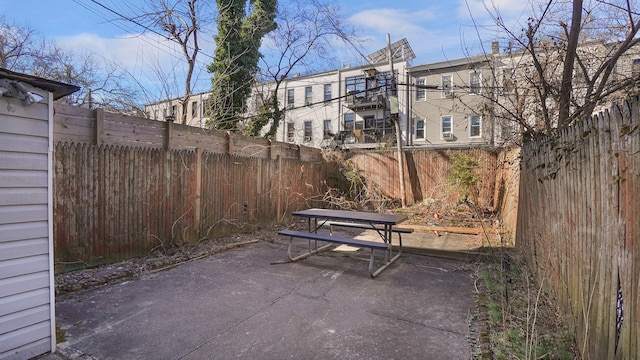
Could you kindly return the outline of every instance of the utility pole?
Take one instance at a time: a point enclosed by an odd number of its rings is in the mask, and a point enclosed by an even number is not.
[[[400,179],[401,204],[404,209],[406,206],[406,198],[403,154],[402,150],[400,126],[399,121],[399,106],[397,96],[397,79],[396,81],[393,65],[393,56],[391,47],[390,34],[387,34],[387,45],[390,71],[391,85],[391,95],[389,96],[390,104],[390,118],[395,124],[397,151],[397,157]]]

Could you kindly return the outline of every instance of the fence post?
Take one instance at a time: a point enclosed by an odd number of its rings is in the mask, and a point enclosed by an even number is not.
[[[104,140],[104,110],[101,108],[99,108],[95,110],[96,125],[96,138],[95,140],[96,146],[100,146],[103,144]]]
[[[202,156],[203,152],[202,148],[196,148],[196,170],[195,175],[196,177],[195,182],[195,186],[194,213],[194,227],[196,231],[198,235],[200,231],[201,213],[201,200],[202,186],[201,182],[202,168]]]
[[[281,155],[277,155],[278,167],[278,188],[277,195],[278,193],[277,200],[277,222],[281,222],[282,218],[281,216],[282,214],[282,185],[281,187],[282,179],[282,159]]]
[[[174,125],[173,121],[167,121],[166,123],[166,127],[167,131],[166,134],[165,149],[170,151],[173,147],[173,141]]]

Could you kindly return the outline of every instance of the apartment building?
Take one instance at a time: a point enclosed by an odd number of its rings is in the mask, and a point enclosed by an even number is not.
[[[209,91],[191,95],[184,110],[180,99],[173,99],[160,101],[144,105],[144,109],[146,116],[150,119],[161,121],[175,121],[181,123],[183,112],[186,112],[186,125],[204,128],[208,118],[206,114],[206,101],[210,94]]]
[[[485,109],[489,106],[493,79],[492,63],[493,56],[478,56],[410,67],[407,69],[411,92],[410,113],[410,127],[409,146],[454,147],[483,146],[493,145],[496,134],[493,119]]]
[[[324,73],[295,77],[285,83],[282,97],[285,108],[284,118],[275,140],[301,144],[312,147],[376,148],[384,144],[393,143],[396,139],[395,125],[391,120],[392,106],[397,100],[398,108],[405,109],[408,100],[403,92],[394,96],[390,66],[388,62],[356,67],[348,67]],[[394,61],[394,74],[405,73],[406,61]],[[406,123],[406,112],[400,110],[398,115],[402,123]],[[403,135],[407,132],[405,128],[400,128]]]
[[[363,148],[374,148],[395,142],[396,136],[395,124],[390,120],[390,113],[396,113],[401,125],[402,142],[406,143],[407,111],[410,99],[408,92],[393,90],[398,86],[392,84],[391,66],[388,60],[389,51],[385,48],[367,56],[369,64],[355,67],[346,65],[339,69],[302,76],[298,74],[286,79],[280,84],[278,92],[279,103],[284,110],[284,114],[275,137],[277,141],[289,142],[312,147],[332,147],[332,140],[340,137],[340,147]],[[187,115],[186,125],[204,127],[207,122],[206,104],[209,93],[199,93],[191,96],[184,111],[178,98],[145,105],[145,111],[149,118],[164,121],[179,121],[185,110]],[[405,38],[391,45],[394,80],[405,78],[408,62],[416,57]],[[265,98],[273,94],[275,83],[258,83],[247,103],[247,113],[244,118],[249,119],[257,113]]]

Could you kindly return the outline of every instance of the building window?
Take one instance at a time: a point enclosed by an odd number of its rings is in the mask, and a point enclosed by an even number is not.
[[[632,77],[634,78],[638,78],[636,77],[640,76],[640,59],[633,59],[632,64]]]
[[[177,105],[173,105],[171,108],[171,114],[169,115],[174,116],[174,118],[178,115],[177,112]]]
[[[304,141],[311,141],[312,139],[312,121],[305,121],[304,124]]]
[[[350,113],[346,114],[344,114],[344,130],[346,130],[350,132],[353,132],[354,129],[355,115],[356,114]]]
[[[197,116],[198,112],[198,103],[197,101],[193,101],[191,104],[191,117],[194,118]]]
[[[310,87],[305,87],[305,105],[311,105],[313,96],[312,95],[312,87],[308,86]]]
[[[477,115],[473,115],[469,117],[470,121],[469,127],[470,131],[470,132],[469,136],[473,138],[474,137],[480,137],[481,135],[481,116]]]
[[[294,89],[288,89],[287,94],[287,104],[289,108],[292,108],[294,105]]]
[[[294,142],[294,133],[295,135],[294,127],[294,123],[292,122],[288,122],[287,125],[287,141],[290,142]]]
[[[332,85],[330,84],[325,84],[324,87],[324,101],[326,102],[331,101],[332,95]]]
[[[365,88],[365,80],[364,76],[355,76],[353,77],[347,77],[345,80],[345,89],[347,95],[351,94],[357,97],[366,97],[364,92]]]
[[[331,120],[324,120],[323,125],[323,134],[324,138],[332,137]]]
[[[156,108],[154,111],[154,117],[153,115],[154,120],[158,120],[158,111]]]
[[[422,101],[427,100],[427,90],[425,87],[425,83],[426,85],[425,79],[420,79],[416,80],[416,101]]]
[[[513,69],[509,68],[503,68],[502,71],[502,93],[504,94],[508,94],[514,91],[515,87],[515,74]]]
[[[418,101],[422,101],[426,100],[426,92],[425,83],[425,79],[417,79],[416,81],[416,85],[415,100]]]
[[[425,139],[425,120],[423,119],[418,119],[416,122],[416,139]]]
[[[443,75],[441,78],[441,85],[442,93],[441,93],[443,98],[448,98],[453,96],[453,79],[452,75]]]
[[[445,134],[451,134],[453,133],[452,124],[452,117],[450,116],[445,116],[441,117],[441,132],[443,136],[445,139],[448,135]]]
[[[471,71],[470,74],[469,85],[470,83],[470,93],[473,94],[480,94],[481,92],[481,73],[476,71]]]

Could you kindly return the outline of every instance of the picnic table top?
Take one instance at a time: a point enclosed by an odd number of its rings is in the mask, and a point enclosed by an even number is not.
[[[343,210],[312,208],[304,210],[292,212],[293,216],[312,218],[318,218],[330,220],[336,220],[351,221],[374,224],[391,225],[395,225],[407,220],[409,218],[405,215],[357,211]]]

